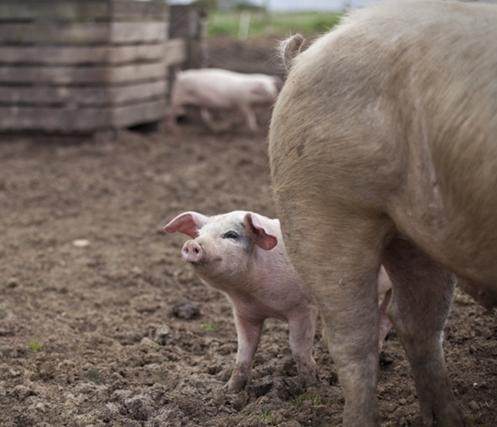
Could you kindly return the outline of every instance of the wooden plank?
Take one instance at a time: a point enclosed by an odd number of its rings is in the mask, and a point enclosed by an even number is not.
[[[126,1],[120,0],[112,0],[112,19],[117,21],[134,20],[146,20],[162,22],[166,22],[168,19],[168,7],[164,0],[149,0],[145,1],[127,0]]]
[[[62,23],[55,25],[51,23],[25,23],[21,24],[9,23],[0,25],[0,45],[12,44],[19,45],[44,45],[48,44],[65,45],[112,44],[147,43],[162,42],[166,40],[167,30],[167,24],[160,22],[130,22],[96,23]]]
[[[24,0],[1,0],[0,5],[0,22],[5,21],[9,22],[22,21],[26,22],[38,20],[53,21],[106,21],[115,20],[120,21],[135,20],[139,21],[144,20],[163,22],[167,21],[167,5],[161,0],[141,2],[133,0]]]
[[[177,38],[175,39],[170,39],[165,42],[164,53],[165,60],[167,65],[179,64],[185,62],[187,59],[187,43],[185,39]]]
[[[2,0],[0,3],[0,20],[5,21],[21,21],[44,20],[52,20],[59,18],[69,20],[102,19],[109,18],[111,11],[110,3],[105,1],[97,0],[73,1],[75,0],[25,0],[21,1],[11,0]]]
[[[158,62],[150,64],[135,64],[116,66],[73,66],[69,67],[57,66],[54,67],[50,66],[0,66],[0,83],[17,84],[84,84],[107,83],[120,83],[145,80],[164,79],[166,75],[166,66],[164,62]]]
[[[64,110],[56,108],[14,107],[0,107],[0,130],[5,131],[31,131],[35,130],[39,131],[56,132],[89,132],[112,127],[111,113],[109,109],[95,109],[84,111],[80,109],[68,109]]]
[[[82,46],[60,47],[49,46],[31,47],[27,46],[5,47],[0,46],[0,64],[25,64],[56,65],[99,64],[118,64],[143,61],[160,61],[164,55],[164,48],[162,43],[152,44],[125,46],[100,46],[88,47]]]
[[[160,80],[158,81],[121,86],[85,87],[55,86],[0,86],[0,104],[24,105],[29,106],[68,105],[77,107],[118,105],[156,97],[165,97],[167,90],[167,84],[166,80]]]
[[[111,24],[111,43],[132,43],[137,42],[141,43],[148,42],[164,42],[167,38],[168,27],[165,22],[144,22],[137,23],[127,23],[117,22]]]
[[[0,107],[0,131],[31,131],[62,132],[68,133],[75,132],[92,132],[103,129],[120,128],[163,119],[166,106],[163,100],[157,101],[153,100],[118,108],[83,108],[65,109],[44,107],[40,108],[30,107]]]

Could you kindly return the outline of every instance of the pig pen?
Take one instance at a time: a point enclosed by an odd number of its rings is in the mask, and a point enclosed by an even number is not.
[[[295,380],[296,370],[288,348],[286,324],[268,321],[256,356],[252,380],[245,392],[227,395],[222,389],[236,353],[236,337],[229,304],[222,295],[203,286],[179,257],[182,237],[158,235],[157,229],[180,210],[194,209],[208,214],[246,208],[275,216],[269,184],[265,129],[255,136],[241,130],[212,136],[197,122],[190,122],[177,135],[119,132],[116,140],[82,141],[77,140],[2,136],[0,147],[0,220],[2,233],[0,248],[0,426],[106,425],[147,426],[301,426],[339,425],[343,402],[333,364],[318,332],[314,353],[319,367],[320,384],[303,391]],[[446,355],[454,390],[471,424],[481,426],[497,426],[497,320],[458,291],[446,330]],[[398,338],[392,333],[382,354],[378,393],[383,426],[411,426],[420,424],[413,382]],[[251,64],[251,71],[277,72],[273,41],[256,41],[243,45],[226,39],[211,41],[209,61],[213,66],[229,63],[230,68],[239,70]],[[259,119],[267,122],[268,113],[261,111]],[[238,52],[238,62],[232,60],[231,52]]]

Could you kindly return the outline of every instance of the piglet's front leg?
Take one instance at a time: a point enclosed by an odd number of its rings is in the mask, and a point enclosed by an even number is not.
[[[201,117],[206,126],[213,132],[219,132],[226,131],[230,128],[232,124],[231,121],[227,120],[223,123],[222,122],[218,123],[216,123],[211,113],[208,109],[204,108],[203,107],[200,111],[201,113]]]
[[[249,378],[253,357],[258,346],[263,325],[263,321],[244,318],[235,312],[235,322],[238,340],[238,347],[235,366],[227,386],[228,390],[232,392],[237,392],[244,388]]]
[[[258,131],[258,127],[257,120],[255,113],[250,106],[244,104],[240,104],[239,108],[244,117],[246,123],[250,131],[254,133]]]

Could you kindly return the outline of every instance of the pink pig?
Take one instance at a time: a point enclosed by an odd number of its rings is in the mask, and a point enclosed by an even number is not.
[[[193,238],[184,243],[181,253],[184,260],[192,264],[199,277],[208,284],[224,293],[232,304],[238,339],[238,348],[235,367],[227,385],[229,390],[237,391],[243,388],[248,380],[253,357],[258,345],[264,321],[267,317],[288,321],[290,346],[301,379],[304,384],[312,384],[316,379],[316,364],[312,356],[312,349],[315,332],[317,309],[309,293],[301,286],[301,281],[288,258],[282,236],[279,220],[244,211],[235,211],[228,213],[209,217],[196,212],[184,212],[169,222],[162,230],[170,233],[181,232]],[[391,324],[386,314],[390,299],[391,283],[385,271],[381,267],[378,278],[378,291],[382,301],[379,307],[380,313],[379,348],[381,349],[385,338],[391,328]]]
[[[281,234],[279,220],[271,219],[255,213],[242,211],[235,211],[229,213],[210,217],[194,212],[186,212],[178,215],[162,229],[167,232],[180,232],[192,237],[183,246],[181,253],[184,260],[193,265],[199,277],[213,287],[224,293],[232,304],[238,339],[238,348],[235,367],[227,386],[230,391],[237,391],[243,388],[248,380],[253,357],[258,345],[265,318],[277,318],[288,322],[290,347],[301,379],[306,385],[316,380],[316,364],[312,356],[317,310],[310,297],[300,285],[300,281],[288,259]]]
[[[276,99],[283,82],[279,77],[261,74],[249,74],[239,73],[227,70],[212,68],[192,69],[179,72],[176,76],[171,95],[171,105],[168,117],[168,124],[171,129],[175,128],[175,120],[177,116],[185,114],[185,106],[194,106],[200,108],[201,118],[211,131],[226,130],[231,124],[225,120],[221,123],[216,123],[211,113],[215,111],[225,112],[230,111],[237,111],[242,114],[249,129],[253,132],[257,131],[258,127],[256,116],[253,107],[257,105],[271,105]]]

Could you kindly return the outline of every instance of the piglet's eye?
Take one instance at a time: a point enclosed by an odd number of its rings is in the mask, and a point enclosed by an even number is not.
[[[222,237],[222,238],[229,239],[237,239],[239,238],[239,234],[237,232],[233,231],[227,231]]]

